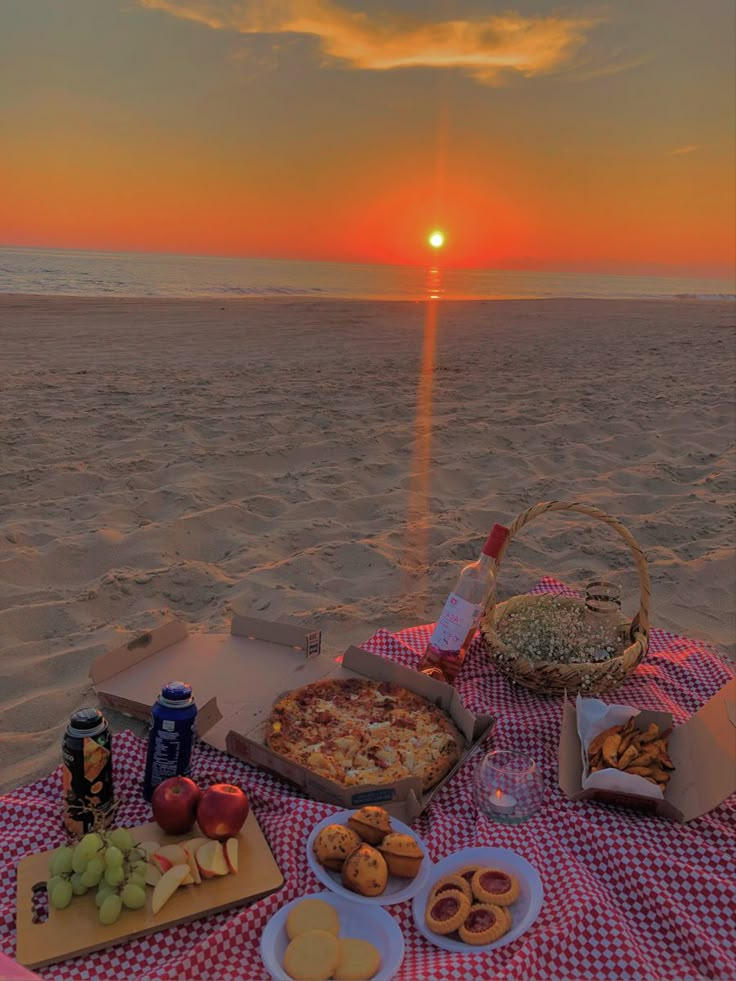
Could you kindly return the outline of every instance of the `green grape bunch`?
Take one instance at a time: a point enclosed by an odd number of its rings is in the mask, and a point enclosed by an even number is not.
[[[80,896],[96,888],[95,900],[99,921],[104,926],[114,925],[124,909],[136,910],[145,906],[148,860],[144,851],[136,846],[136,842],[128,829],[116,828],[110,831],[98,830],[87,833],[78,842],[60,846],[51,854],[47,892],[50,905],[55,909],[61,910],[69,906],[74,896]]]

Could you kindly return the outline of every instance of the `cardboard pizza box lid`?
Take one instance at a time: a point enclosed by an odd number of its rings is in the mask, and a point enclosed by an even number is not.
[[[322,676],[333,665],[329,659],[320,657],[321,633],[287,624],[273,623],[237,614],[232,618],[230,634],[188,633],[185,623],[174,620],[141,635],[95,660],[90,669],[90,675],[102,704],[135,718],[150,719],[151,707],[164,684],[181,677],[191,684],[199,710],[197,721],[198,734],[208,743],[224,750],[227,728],[222,721],[248,705],[258,703],[261,679],[283,678],[287,672],[304,673],[310,681]]]
[[[600,789],[582,787],[583,768],[575,705],[565,699],[559,750],[559,787],[570,800],[594,800],[628,806],[684,823],[706,814],[736,791],[736,678],[722,688],[686,723],[673,727],[668,742],[669,754],[676,768],[661,800]],[[651,721],[667,729],[672,723],[671,714],[663,712],[643,711],[637,716],[636,726],[644,729]]]
[[[427,806],[432,796],[490,733],[494,720],[491,716],[476,716],[464,707],[454,688],[420,673],[356,647],[350,647],[341,660],[321,654],[321,634],[291,625],[277,624],[235,614],[229,634],[188,634],[185,625],[174,620],[97,659],[89,670],[102,704],[145,721],[162,686],[178,677],[190,683],[200,709],[197,724],[199,736],[210,745],[292,781],[311,796],[346,808],[379,801],[400,819],[411,820]],[[450,715],[468,744],[466,753],[449,774],[429,794],[422,794],[420,779],[411,777],[389,786],[361,786],[348,790],[276,754],[264,745],[264,725],[276,700],[289,691],[327,677],[358,676],[393,682],[423,695]]]

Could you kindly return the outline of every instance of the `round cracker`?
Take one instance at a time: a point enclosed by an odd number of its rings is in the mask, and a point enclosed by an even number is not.
[[[311,898],[304,900],[289,911],[286,922],[286,930],[288,938],[292,940],[303,933],[311,931],[325,931],[337,937],[339,933],[339,919],[336,909],[330,904],[320,898]]]
[[[335,981],[369,981],[379,970],[381,962],[380,953],[374,945],[366,940],[354,938],[341,938],[338,942],[338,962],[333,975]]]
[[[327,981],[332,977],[338,962],[339,950],[339,943],[335,934],[322,930],[312,930],[300,934],[291,940],[284,955],[283,968],[293,981]]]

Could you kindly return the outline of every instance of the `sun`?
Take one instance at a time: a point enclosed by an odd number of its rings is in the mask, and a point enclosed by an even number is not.
[[[433,248],[438,249],[443,246],[445,241],[445,237],[443,232],[439,230],[435,230],[429,235],[428,240],[429,243]]]

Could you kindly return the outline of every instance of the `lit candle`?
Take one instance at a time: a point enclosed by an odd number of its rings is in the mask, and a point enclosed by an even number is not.
[[[498,787],[490,797],[489,802],[490,809],[499,813],[507,813],[514,810],[517,804],[517,800],[514,796],[505,793]]]

